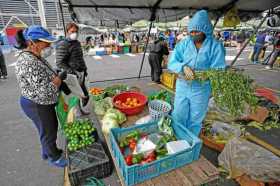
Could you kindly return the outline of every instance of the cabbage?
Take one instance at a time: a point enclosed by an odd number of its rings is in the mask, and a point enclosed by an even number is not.
[[[94,110],[97,115],[105,115],[106,111],[111,108],[113,108],[112,98],[108,97],[99,101],[95,101],[94,104]]]
[[[125,114],[120,111],[116,109],[111,108],[109,109],[108,109],[104,117],[107,116],[113,117],[113,115],[115,116],[118,123],[119,124],[121,124],[125,122],[126,121],[126,117]]]
[[[104,134],[108,135],[111,129],[114,128],[118,128],[119,126],[117,121],[109,117],[104,117],[102,121],[102,130]]]

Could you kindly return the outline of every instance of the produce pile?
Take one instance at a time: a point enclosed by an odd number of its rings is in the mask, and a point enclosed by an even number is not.
[[[162,118],[158,123],[158,132],[154,133],[147,134],[137,130],[131,132],[124,136],[119,139],[119,147],[124,157],[126,164],[129,166],[137,164],[143,165],[144,164],[149,163],[162,158],[168,155],[168,151],[166,147],[167,142],[176,141],[176,138],[174,134],[173,130],[171,126],[171,120],[168,118]],[[155,144],[150,144],[152,140]]]
[[[95,95],[99,95],[105,92],[104,91],[104,90],[100,88],[94,87],[95,88],[91,88],[89,91],[90,94]]]
[[[162,90],[156,93],[154,93],[148,96],[148,100],[150,101],[155,100],[162,100],[168,102],[170,104],[171,104],[171,100],[172,96],[169,92],[165,90]]]
[[[106,111],[111,108],[113,108],[113,105],[112,98],[108,97],[105,98],[97,101],[94,101],[94,110],[96,114],[101,116],[105,115]]]
[[[102,122],[102,129],[103,133],[108,134],[110,133],[111,128],[115,128],[120,127],[118,126],[122,124],[126,121],[126,117],[125,114],[120,111],[116,109],[111,108],[107,110],[106,113],[103,118],[101,122]]]
[[[112,97],[124,91],[128,91],[129,89],[130,88],[126,85],[122,84],[118,85],[113,85],[106,88],[105,88],[104,92],[105,91],[107,96]]]
[[[231,70],[210,70],[208,71],[204,71],[196,72],[195,79],[202,81],[210,79],[212,90],[212,95],[214,98],[216,104],[221,108],[227,110],[231,114],[235,116],[241,115],[244,111],[247,104],[249,107],[254,109],[257,105],[258,100],[254,93],[256,93],[251,83],[253,82],[245,75],[240,72],[235,71]]]
[[[65,125],[64,131],[67,141],[68,139],[68,144],[67,146],[69,151],[75,151],[79,149],[83,148],[92,144],[95,140],[93,132],[96,132],[96,130],[89,119],[85,119],[81,120],[76,120],[72,123],[69,123]]]
[[[120,100],[116,100],[115,104],[121,107],[128,108],[133,108],[137,107],[141,105],[139,100],[136,98],[128,97],[125,102],[123,102]]]

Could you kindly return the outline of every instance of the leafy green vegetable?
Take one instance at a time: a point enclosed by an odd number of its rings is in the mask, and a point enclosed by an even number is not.
[[[107,96],[111,97],[115,96],[115,95],[120,93],[124,91],[126,91],[130,88],[126,85],[121,84],[119,85],[113,85],[109,87],[105,88],[104,92],[105,91],[107,95]]]
[[[171,124],[171,119],[167,117],[163,117],[158,121],[158,125],[159,131],[165,134],[170,136],[174,136],[174,132],[172,127]]]
[[[106,134],[108,134],[110,132],[111,128],[115,128],[120,126],[118,125],[121,124],[126,121],[126,117],[125,114],[116,109],[110,108],[112,109],[108,109],[102,120],[102,131]]]
[[[113,108],[111,108],[107,110],[106,115],[108,116],[112,115],[111,116],[115,117],[118,123],[121,124],[125,122],[126,121],[126,117],[125,114],[118,110]]]
[[[210,70],[208,71],[204,71],[196,72],[195,77],[198,80],[202,81],[210,79],[212,90],[212,94],[214,98],[216,104],[221,108],[225,109],[234,116],[240,116],[244,111],[247,103],[251,108],[256,108],[258,100],[254,94],[255,92],[250,80],[249,77],[239,72],[231,70]]]
[[[156,93],[150,94],[148,97],[149,101],[156,100],[162,100],[167,102],[171,104],[171,100],[172,96],[169,92],[165,90],[162,90]]]
[[[113,108],[112,98],[108,97],[99,101],[95,101],[94,104],[94,110],[97,115],[105,115],[106,111],[111,108]]]

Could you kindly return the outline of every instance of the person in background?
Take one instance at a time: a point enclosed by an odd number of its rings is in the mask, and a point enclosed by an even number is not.
[[[169,35],[169,39],[168,37],[169,41],[168,39],[169,43],[169,47],[172,51],[174,49],[175,41],[175,36],[173,32],[170,32]]]
[[[257,34],[256,39],[256,43],[255,43],[253,52],[252,56],[251,61],[255,64],[259,63],[259,56],[265,44],[265,39],[266,35],[265,32],[261,31]]]
[[[187,34],[187,30],[184,29],[182,33],[177,36],[177,42],[175,43],[178,43],[183,39],[186,37],[187,37],[188,33]]]
[[[62,85],[62,77],[57,74],[46,60],[46,58],[52,54],[51,44],[56,40],[47,30],[40,26],[32,26],[27,28],[23,31],[19,31],[16,36],[17,44],[17,48],[22,50],[18,57],[15,68],[16,75],[21,92],[20,103],[22,109],[26,116],[33,121],[38,131],[42,148],[42,159],[48,160],[50,164],[59,167],[64,167],[68,164],[64,156],[62,150],[58,149],[56,142],[57,138],[58,124],[55,108],[58,100],[59,90]]]
[[[0,78],[5,79],[7,79],[7,74],[8,76],[6,64],[5,62],[5,58],[4,55],[2,51],[1,44],[0,47]]]
[[[196,71],[203,71],[213,69],[225,69],[225,50],[223,44],[215,39],[213,35],[213,27],[209,18],[206,10],[202,10],[195,13],[195,14],[188,24],[188,30],[190,35],[177,44],[173,53],[172,54],[168,64],[168,69],[173,72],[177,73],[179,77],[176,82],[176,87],[174,107],[172,115],[175,121],[181,124],[198,137],[202,126],[202,122],[206,115],[208,106],[209,98],[211,94],[211,85],[209,80],[201,82],[195,79],[195,75]]]
[[[236,37],[237,43],[237,49],[238,51],[242,49],[240,48],[242,48],[244,43],[246,39],[245,31],[243,30],[241,30],[237,35],[237,39]]]
[[[169,53],[167,45],[165,41],[165,37],[163,33],[159,33],[159,38],[153,42],[150,46],[150,53],[148,58],[151,69],[151,77],[152,81],[157,82],[155,83],[160,83],[160,77],[162,73],[162,65],[163,55],[169,55]]]
[[[87,76],[87,67],[85,61],[83,57],[83,51],[81,45],[81,44],[78,40],[78,36],[79,26],[74,23],[69,23],[66,27],[67,35],[66,39],[65,39],[59,43],[58,44],[56,50],[56,64],[58,68],[62,71],[66,71],[68,74],[72,74],[76,75],[85,96],[81,99],[80,103],[80,107],[83,114],[88,114],[90,113],[89,106],[89,94],[87,88],[85,84],[85,79]]]
[[[264,68],[268,69],[272,69],[274,64],[279,56],[280,56],[280,33],[278,33],[275,38],[273,42],[273,46],[274,46],[273,50],[268,62],[266,67]]]

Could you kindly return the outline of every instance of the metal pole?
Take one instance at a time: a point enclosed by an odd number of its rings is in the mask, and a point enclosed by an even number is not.
[[[64,36],[66,37],[66,29],[64,19],[63,9],[62,5],[61,0],[59,0],[59,5],[62,19],[63,28],[64,32]]]
[[[265,21],[268,16],[268,14],[266,14],[266,15],[259,24],[254,31],[250,38],[248,39],[247,40],[244,45],[238,53],[232,62],[231,61],[230,67],[232,67],[235,62],[236,62],[238,58],[249,43],[252,38],[257,32],[258,30],[262,25]]]
[[[143,66],[144,61],[146,54],[147,48],[149,41],[150,34],[153,21],[151,21],[149,26],[148,35],[147,42],[146,40],[145,46],[144,53],[142,58],[140,70],[138,76],[139,79],[141,76],[141,74]]]
[[[43,0],[37,0],[38,3],[39,13],[41,24],[43,27],[47,28],[47,24],[45,14],[44,4]]]

